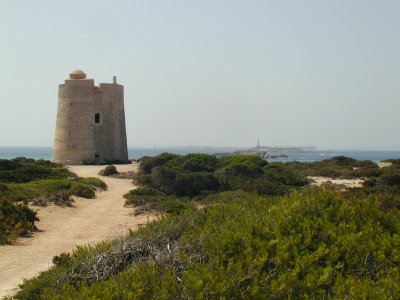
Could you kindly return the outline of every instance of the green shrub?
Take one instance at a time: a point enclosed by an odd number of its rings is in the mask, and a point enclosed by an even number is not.
[[[84,185],[88,185],[102,190],[107,190],[107,186],[106,183],[101,180],[97,178],[88,177],[86,178],[79,178],[73,181]]]
[[[240,164],[250,166],[259,167],[261,168],[267,165],[268,163],[263,159],[261,157],[255,156],[237,155],[239,156],[228,156],[220,158],[220,164],[222,167],[234,164]]]
[[[6,187],[3,192],[0,192],[0,194],[9,199],[13,201],[29,201],[36,198],[43,197],[50,197],[53,195],[61,193],[69,193],[69,192],[75,184],[85,185],[93,189],[99,189],[106,190],[107,186],[104,182],[97,178],[78,178],[76,179],[44,179],[36,181],[25,183],[10,183],[4,184]]]
[[[393,165],[397,165],[400,166],[400,159],[388,159],[386,160],[381,161],[384,162],[389,162],[393,164]]]
[[[150,180],[150,185],[155,188],[167,194],[172,194],[179,197],[186,196],[193,196],[199,194],[204,191],[217,191],[219,187],[218,179],[212,173],[207,173],[197,172],[197,173],[185,171],[164,167],[156,167],[152,169]]]
[[[144,186],[145,187],[140,187],[136,189],[129,191],[129,193],[125,194],[124,197],[126,200],[125,204],[129,205],[132,204],[136,206],[140,206],[150,202],[160,202],[166,199],[167,195],[153,188]]]
[[[140,159],[140,171],[144,174],[150,174],[152,169],[152,168],[160,166],[162,166],[172,159],[180,157],[178,155],[167,153],[163,153],[155,157],[149,157],[145,156]]]
[[[69,189],[69,193],[76,196],[89,199],[95,198],[95,189],[92,187],[87,185],[81,184],[75,184]]]
[[[36,161],[31,159],[21,158],[16,158],[11,160],[0,160],[0,182],[6,182],[23,183],[35,180],[44,179],[57,179],[68,178],[73,177],[73,174],[66,168],[61,165],[53,163],[48,161],[40,160]]]
[[[154,211],[174,214],[178,214],[187,209],[191,206],[187,201],[170,196],[163,193],[155,189],[148,187],[140,187],[140,188],[133,190],[123,196],[125,197],[127,205],[134,205],[135,207],[139,207],[139,212]]]
[[[364,181],[363,186],[366,187],[375,187],[378,183],[377,179],[375,178],[370,178],[372,179],[368,179]]]
[[[10,190],[9,189],[9,188],[7,184],[3,183],[0,182],[0,194],[4,193]]]
[[[218,159],[214,156],[203,154],[191,154],[183,156],[165,154],[152,158],[143,158],[141,169],[138,179],[140,183],[158,190],[168,195],[174,195],[178,197],[191,197],[205,195],[216,192],[241,189],[250,192],[254,192],[266,195],[280,195],[286,193],[295,188],[305,186],[309,182],[302,175],[293,173],[290,169],[275,165],[269,165],[266,161],[259,157],[253,156],[229,156]]]
[[[175,198],[170,198],[165,201],[162,201],[159,206],[158,210],[169,214],[173,214],[177,215],[180,214],[187,209],[191,207],[189,203],[183,201]]]
[[[215,157],[210,155],[202,154],[190,154],[185,156],[184,161],[182,164],[183,169],[187,170],[191,172],[200,172],[204,171],[207,172],[211,172],[215,171],[218,166],[218,159]]]
[[[19,236],[30,232],[36,230],[35,222],[40,220],[36,217],[36,212],[32,211],[29,207],[24,204],[16,204],[6,199],[0,199],[0,244],[9,243],[14,239]]]
[[[124,299],[193,299],[251,299],[314,298],[339,299],[348,298],[377,299],[382,298],[397,299],[400,292],[400,210],[394,205],[382,206],[381,197],[348,198],[335,191],[310,189],[277,198],[268,198],[237,192],[228,192],[214,197],[214,205],[201,210],[185,210],[181,214],[165,218],[142,229],[123,240],[99,246],[83,256],[73,253],[71,264],[42,273],[39,278],[26,282],[15,298],[21,299],[92,299],[101,298]],[[94,277],[103,270],[114,270],[101,276]]]
[[[308,180],[305,178],[286,169],[281,166],[277,165],[269,165],[265,167],[264,166],[264,170],[265,178],[269,181],[280,184],[290,186],[295,186],[299,187],[304,186],[308,184]]]
[[[104,176],[109,176],[119,174],[118,170],[117,169],[114,165],[109,165],[105,167],[105,169],[99,171],[99,175]]]
[[[232,163],[221,169],[220,172],[223,176],[243,177],[248,178],[255,178],[260,177],[263,173],[263,169],[260,167],[256,165],[252,165],[240,163]]]
[[[382,172],[376,163],[369,161],[358,161],[354,159],[342,156],[338,156],[330,159],[307,163],[294,162],[280,163],[272,163],[269,165],[277,165],[294,173],[303,177],[308,176],[320,176],[336,178],[375,177],[381,176]]]
[[[70,253],[66,253],[64,252],[57,256],[54,256],[52,260],[53,264],[60,267],[65,267],[69,266],[72,262],[72,259]]]
[[[385,184],[390,185],[400,185],[400,173],[396,174],[390,174],[384,175],[382,176],[382,180]]]

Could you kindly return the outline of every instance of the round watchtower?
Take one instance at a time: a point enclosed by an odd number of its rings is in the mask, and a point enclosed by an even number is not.
[[[57,118],[53,152],[53,161],[69,165],[84,164],[96,164],[119,161],[118,162],[128,161],[123,96],[123,86],[115,83],[111,84],[100,84],[100,87],[95,87],[93,79],[86,78],[86,74],[81,69],[76,69],[69,74],[69,79],[66,79],[64,84],[59,84],[58,105]]]

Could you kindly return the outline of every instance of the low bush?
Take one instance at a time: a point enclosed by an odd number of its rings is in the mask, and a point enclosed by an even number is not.
[[[9,191],[9,188],[7,184],[0,182],[0,195],[4,193]]]
[[[69,178],[75,176],[68,169],[61,165],[53,163],[49,161],[39,160],[36,161],[31,159],[21,158],[17,158],[10,160],[0,160],[0,182],[19,183],[23,183],[35,180],[46,179],[56,179]]]
[[[400,239],[400,211],[395,203],[382,203],[381,197],[348,198],[337,192],[326,190],[311,189],[275,198],[232,192],[209,196],[214,198],[214,205],[201,210],[186,210],[178,215],[167,217],[144,228],[124,239],[90,249],[84,257],[75,251],[64,265],[43,273],[38,278],[25,282],[16,299],[84,299],[93,298],[136,299],[250,299],[315,298],[334,299],[353,298],[378,299],[382,298],[397,299],[400,293]]]
[[[400,173],[396,173],[398,174],[387,174],[383,175],[381,179],[382,179],[383,183],[389,185],[400,185]]]
[[[100,170],[98,174],[102,176],[110,176],[119,174],[118,170],[117,169],[114,165],[109,165],[105,167],[105,169]]]
[[[277,166],[270,166],[266,161],[259,157],[253,156],[229,156],[218,159],[214,156],[203,154],[193,154],[181,156],[165,153],[161,155],[153,158],[143,158],[138,178],[140,184],[149,186],[169,195],[174,195],[177,197],[191,197],[209,194],[211,192],[217,192],[241,189],[246,191],[269,195],[279,195],[287,192],[294,188],[306,185],[309,182],[300,175],[294,173],[289,169]]]
[[[41,206],[46,206],[52,203],[55,205],[63,207],[72,207],[74,202],[74,200],[69,196],[71,195],[67,192],[63,191],[62,192],[58,192],[50,195],[48,196],[41,196],[30,201],[32,205]]]
[[[163,166],[164,165],[169,161],[175,158],[177,158],[180,156],[175,154],[167,153],[163,153],[155,157],[151,157],[145,156],[140,159],[140,169],[141,173],[146,174],[150,174],[152,169],[155,167]]]
[[[70,195],[74,195],[80,197],[90,199],[95,198],[95,189],[94,187],[78,183],[78,184],[73,185],[68,191]]]
[[[321,176],[335,178],[345,178],[347,179],[363,177],[379,177],[382,173],[377,164],[370,161],[360,161],[350,158],[342,156],[338,156],[330,159],[307,163],[296,162],[276,163],[271,163],[271,165],[276,165],[303,177],[310,176]]]
[[[123,196],[126,200],[125,204],[127,205],[131,205],[132,204],[136,206],[140,206],[145,204],[149,202],[158,202],[163,200],[167,195],[153,188],[144,186],[145,187],[140,187],[136,189],[132,190],[128,193]]]
[[[150,211],[157,212],[177,214],[191,206],[188,201],[183,201],[177,199],[173,196],[168,195],[150,187],[140,187],[140,188],[133,190],[123,196],[126,200],[125,205],[133,205],[139,209],[135,211],[141,213]]]
[[[149,185],[167,194],[175,195],[179,197],[186,196],[193,196],[199,194],[204,191],[217,191],[219,187],[218,179],[211,173],[201,172],[189,172],[184,170],[174,169],[166,167],[156,167],[152,169],[151,175],[149,178]]]
[[[255,167],[259,167],[261,168],[267,165],[268,163],[263,159],[261,157],[255,156],[238,155],[236,156],[230,156],[222,157],[219,159],[220,163],[220,166],[223,167],[234,164],[238,164]]]
[[[77,178],[79,179],[72,181],[74,182],[82,184],[91,186],[95,188],[103,190],[107,190],[107,186],[105,182],[97,178],[94,178],[89,177],[85,178]]]
[[[72,262],[72,259],[70,253],[66,253],[64,252],[57,256],[55,256],[53,257],[52,261],[55,266],[61,267],[65,267],[69,266]]]
[[[94,191],[96,189],[106,190],[107,186],[104,182],[97,178],[78,178],[76,179],[46,179],[25,183],[21,183],[17,184],[13,183],[9,183],[5,184],[7,188],[2,192],[0,192],[0,195],[2,195],[6,198],[16,202],[21,201],[29,201],[42,197],[46,198],[51,197],[56,194],[65,192],[71,194],[70,191],[76,191],[75,185],[86,186]]]
[[[190,154],[186,156],[185,157],[184,161],[182,164],[183,169],[187,170],[191,172],[214,172],[217,168],[219,164],[219,162],[217,158],[216,157],[205,154]]]
[[[235,177],[251,178],[255,178],[259,177],[263,175],[263,169],[260,167],[255,165],[251,165],[238,163],[232,163],[222,168],[219,172],[222,176]]]
[[[394,164],[392,165],[396,165],[400,166],[400,159],[388,159],[386,160],[381,161],[384,162],[388,162]]]
[[[36,212],[32,211],[29,207],[24,204],[16,204],[6,199],[0,199],[0,244],[10,243],[14,239],[19,236],[30,232],[36,230],[35,222],[40,220],[36,217]]]

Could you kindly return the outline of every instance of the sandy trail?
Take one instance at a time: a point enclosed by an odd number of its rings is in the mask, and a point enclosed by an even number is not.
[[[52,264],[52,258],[62,252],[68,252],[74,249],[76,245],[88,244],[93,245],[103,240],[110,239],[126,234],[129,229],[134,229],[154,218],[148,215],[132,216],[133,208],[123,208],[124,200],[122,196],[134,187],[131,180],[97,176],[97,172],[105,166],[74,166],[69,169],[82,177],[100,177],[108,186],[108,190],[97,193],[96,199],[88,199],[76,198],[75,207],[71,208],[63,208],[52,205],[44,208],[36,208],[40,221],[37,226],[40,231],[27,238],[20,238],[12,245],[0,246],[0,298],[16,292],[23,278],[30,278],[37,275],[41,271],[48,269]],[[137,164],[116,166],[119,171],[131,171],[137,169]]]
[[[312,180],[311,185],[321,186],[323,184],[327,182],[331,182],[333,184],[338,185],[342,185],[348,188],[357,188],[362,187],[365,180],[361,179],[334,179],[329,177],[317,176],[308,176],[306,177]]]
[[[379,162],[377,163],[380,168],[390,167],[392,164],[391,162]]]
[[[328,177],[318,176],[308,176],[306,177],[312,180],[311,185],[321,186],[323,184],[327,182],[331,182],[332,184],[339,185],[343,185],[348,188],[357,188],[362,187],[365,180],[360,178],[348,179],[336,179]],[[384,168],[389,167],[393,164],[390,162],[378,162],[377,164],[381,169]]]

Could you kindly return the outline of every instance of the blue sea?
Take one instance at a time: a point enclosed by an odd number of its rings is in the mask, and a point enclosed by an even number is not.
[[[327,150],[315,150],[317,151],[299,152],[289,152],[281,151],[280,153],[289,156],[286,158],[268,159],[268,161],[279,161],[284,162],[289,161],[312,162],[330,158],[336,156],[342,155],[360,160],[370,160],[376,162],[387,159],[400,159],[400,151],[361,151],[337,150],[333,151]],[[130,159],[138,159],[144,156],[155,156],[164,152],[168,152],[183,155],[191,153],[204,153],[209,154],[233,152],[244,148],[222,147],[171,147],[167,148],[129,148],[128,150]],[[17,157],[25,157],[29,158],[51,160],[52,156],[52,147],[0,147],[0,159],[11,159]]]

